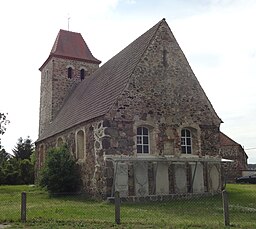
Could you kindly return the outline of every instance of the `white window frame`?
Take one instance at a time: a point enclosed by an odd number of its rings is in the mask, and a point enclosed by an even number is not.
[[[150,154],[150,132],[149,128],[148,128],[144,126],[139,126],[138,128],[137,126],[136,141],[136,148],[137,154]],[[141,152],[138,152],[138,146],[141,146]],[[141,129],[141,134],[138,134],[138,131],[140,127]],[[147,152],[145,152],[145,147],[147,147]]]
[[[181,130],[181,153],[184,154],[192,154],[192,135],[190,130],[185,128]],[[185,131],[185,135],[183,137],[183,131]]]

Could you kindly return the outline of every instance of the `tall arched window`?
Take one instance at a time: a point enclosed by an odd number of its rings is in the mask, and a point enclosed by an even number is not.
[[[148,128],[144,127],[138,127],[137,130],[137,153],[148,153],[150,152],[149,137],[149,132]]]
[[[192,152],[192,139],[190,130],[186,129],[182,129],[181,132],[181,152],[185,154],[191,154]]]
[[[71,79],[72,77],[73,71],[72,67],[69,67],[68,70],[68,78]]]
[[[77,133],[76,139],[77,143],[77,158],[80,159],[84,159],[85,153],[85,135],[83,130],[79,130]]]
[[[80,77],[81,81],[84,80],[85,76],[85,69],[81,69],[80,72]]]

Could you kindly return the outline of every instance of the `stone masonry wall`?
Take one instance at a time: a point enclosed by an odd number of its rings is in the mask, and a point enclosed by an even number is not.
[[[41,72],[41,79],[40,98],[40,107],[39,126],[39,136],[43,133],[46,127],[49,123],[51,121],[52,113],[52,69],[53,69],[51,60],[50,60]]]
[[[46,155],[50,148],[57,147],[58,143],[58,139],[61,138],[68,146],[70,153],[76,158],[81,170],[82,184],[82,190],[90,196],[105,197],[106,190],[105,179],[103,175],[105,166],[104,167],[103,154],[103,145],[102,141],[105,135],[104,130],[103,121],[99,118],[89,122],[81,124],[63,132],[57,135],[36,143],[37,158],[46,158]],[[77,152],[77,137],[76,135],[79,130],[83,130],[85,134],[85,155],[84,159],[78,159]],[[36,169],[38,175],[38,172],[43,165],[43,163],[39,164],[39,160],[37,160]],[[43,145],[43,152],[39,149]]]
[[[91,75],[94,71],[98,69],[99,65],[97,64],[88,63],[84,61],[72,60],[66,59],[54,58],[53,69],[53,97],[52,110],[53,108],[52,114],[52,118],[53,120],[59,110],[63,104],[63,102],[68,94],[76,87],[79,82],[81,82],[80,76],[80,72],[81,68],[87,69],[85,71],[86,74],[85,77]],[[72,67],[73,70],[71,79],[68,78],[68,74],[67,71],[68,67]]]
[[[247,159],[245,155],[244,151],[241,146],[237,145],[237,146],[232,145],[230,146],[221,146],[221,156],[226,159],[233,160],[233,162],[226,162],[221,165],[223,165],[224,175],[226,179],[227,182],[231,182],[231,183],[235,182],[235,178],[242,176],[242,170],[246,170],[247,168]]]

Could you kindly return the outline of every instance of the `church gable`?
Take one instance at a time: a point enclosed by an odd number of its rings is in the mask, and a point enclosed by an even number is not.
[[[122,92],[118,97],[106,116],[110,122],[110,126],[108,132],[113,135],[106,140],[110,146],[105,150],[106,154],[124,154],[135,155],[141,151],[138,147],[139,142],[136,137],[141,138],[145,137],[149,143],[145,144],[146,152],[155,155],[169,154],[176,155],[184,154],[203,155],[210,153],[218,154],[218,134],[221,121],[217,115],[195,76],[189,64],[165,20],[162,20],[158,25],[158,27],[131,75],[127,84]],[[190,145],[181,146],[181,140],[183,132],[191,141]],[[147,133],[146,136],[140,134],[143,127]]]
[[[214,125],[219,126],[221,122],[194,74],[188,62],[165,20],[162,20],[158,29],[144,53],[129,80],[129,83],[118,100],[116,104],[117,115],[131,119],[133,114],[128,114],[130,112],[138,115],[140,119],[146,115],[156,116],[159,121],[164,119],[170,123],[179,125],[183,123],[203,125]],[[125,110],[131,110],[128,112]]]

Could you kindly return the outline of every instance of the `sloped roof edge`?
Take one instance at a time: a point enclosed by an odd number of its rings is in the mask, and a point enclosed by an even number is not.
[[[220,131],[220,142],[221,146],[236,146],[242,149],[246,157],[248,158],[248,156],[244,149],[241,145]]]
[[[220,144],[223,146],[238,146],[242,148],[243,148],[240,144],[235,141],[222,132],[220,130]]]

